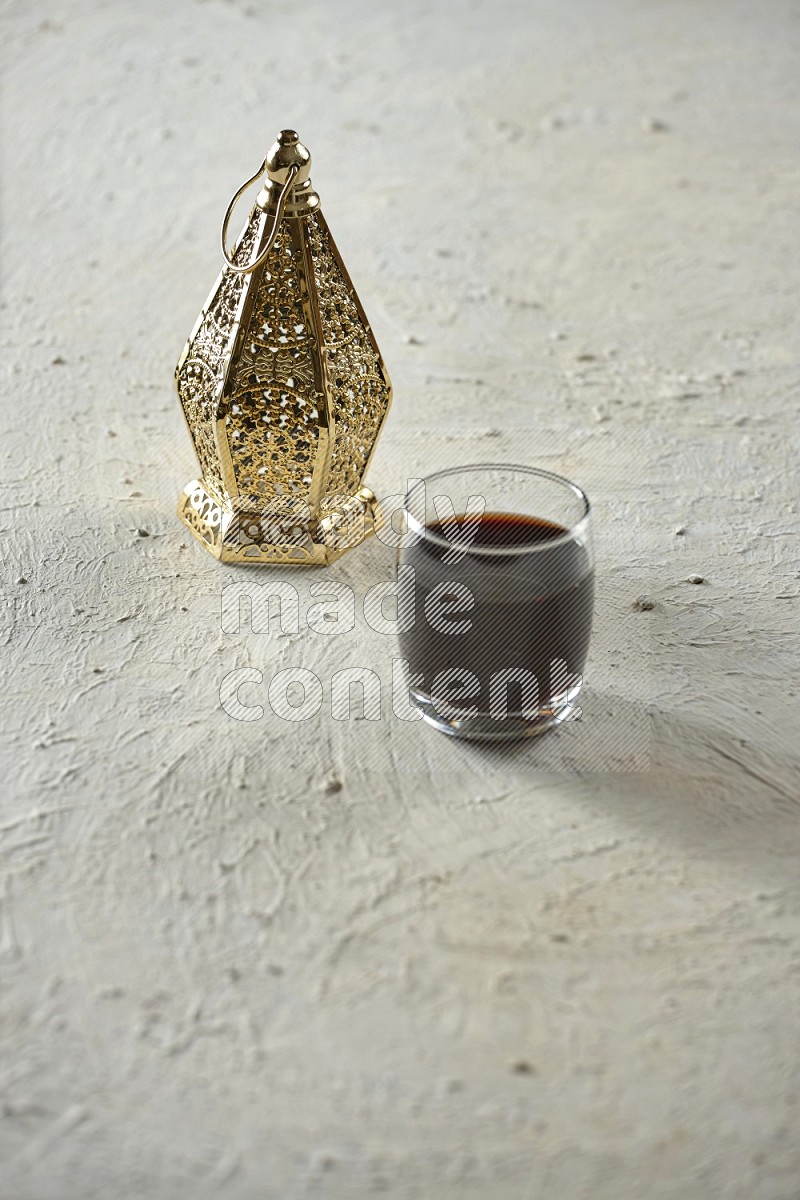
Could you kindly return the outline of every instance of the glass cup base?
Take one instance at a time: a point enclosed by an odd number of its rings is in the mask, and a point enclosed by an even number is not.
[[[458,739],[488,742],[504,742],[536,737],[568,720],[576,718],[580,711],[576,702],[580,690],[579,686],[555,697],[533,714],[528,715],[517,712],[510,712],[504,717],[493,717],[489,714],[479,713],[472,716],[442,715],[433,704],[431,697],[413,688],[409,688],[409,698],[419,710],[425,722],[441,732]]]

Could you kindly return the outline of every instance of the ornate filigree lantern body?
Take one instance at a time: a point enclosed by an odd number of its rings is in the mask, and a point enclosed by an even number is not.
[[[185,486],[177,513],[198,540],[219,560],[241,563],[328,563],[373,531],[378,516],[375,496],[362,483],[391,401],[391,385],[376,341],[324,218],[309,178],[310,156],[293,131],[283,131],[257,173],[234,196],[223,224],[222,243],[226,263],[183,350],[176,371],[176,386],[203,475]],[[259,193],[231,258],[224,246],[228,221],[237,197],[266,172],[268,179]]]

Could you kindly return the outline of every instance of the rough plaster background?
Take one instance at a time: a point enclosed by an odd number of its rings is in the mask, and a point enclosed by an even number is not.
[[[4,4],[3,339],[3,815],[0,824],[0,1195],[4,1200],[349,1198],[381,1194],[404,1200],[789,1200],[798,1196],[797,1075],[798,971],[797,510],[799,18],[793,2],[584,0],[476,3],[82,2],[19,3]],[[218,269],[217,232],[227,199],[282,126],[296,127],[315,155],[314,182],[392,371],[396,402],[370,478],[379,494],[444,464],[493,458],[545,464],[579,479],[595,501],[601,585],[583,723],[507,755],[464,746],[400,720],[333,722],[233,721],[219,708],[218,685],[235,666],[257,666],[265,680],[241,693],[264,707],[268,680],[282,667],[372,665],[386,680],[395,646],[360,622],[348,637],[220,632],[221,589],[237,572],[214,565],[177,525],[173,504],[195,467],[171,382],[172,367]],[[374,542],[331,569],[361,595],[393,569],[389,552]],[[276,572],[307,592],[317,573]]]

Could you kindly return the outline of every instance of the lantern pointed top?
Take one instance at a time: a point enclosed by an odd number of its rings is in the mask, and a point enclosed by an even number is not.
[[[288,216],[294,216],[318,207],[319,197],[312,187],[310,178],[311,158],[309,150],[300,140],[296,131],[287,129],[280,132],[276,141],[272,144],[256,177],[263,174],[267,176],[264,186],[255,199],[260,208],[267,210],[276,208],[281,199],[281,193],[286,188],[285,209]]]
[[[310,170],[311,156],[306,146],[302,144],[296,131],[287,129],[280,132],[277,139],[270,148],[265,159],[265,168],[270,180],[281,185],[285,183],[292,167],[297,167],[297,172],[294,176],[294,186],[303,184],[309,178]]]

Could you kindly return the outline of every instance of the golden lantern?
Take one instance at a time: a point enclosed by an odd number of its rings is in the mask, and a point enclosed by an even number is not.
[[[203,474],[186,485],[177,506],[180,519],[211,554],[227,563],[328,563],[372,532],[379,517],[375,495],[362,482],[391,402],[391,384],[376,341],[321,211],[309,177],[310,155],[294,131],[283,130],[256,174],[234,194],[222,225],[222,251],[226,262],[186,344],[176,369],[176,387]],[[232,208],[244,191],[266,173],[267,177],[231,256],[225,246]]]

